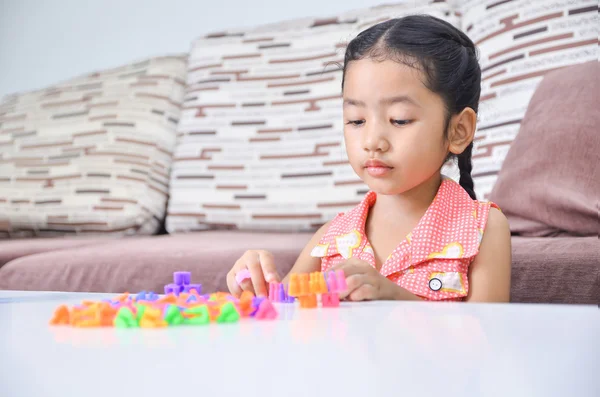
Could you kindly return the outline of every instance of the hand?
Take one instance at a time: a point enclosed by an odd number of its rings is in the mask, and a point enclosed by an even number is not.
[[[355,258],[351,258],[343,263],[334,267],[333,270],[343,270],[346,277],[346,281],[348,288],[346,292],[340,295],[340,299],[347,299],[352,301],[375,300],[415,300],[419,299],[417,296],[402,288],[382,275],[366,261],[360,260]]]
[[[280,278],[275,267],[273,256],[270,252],[262,250],[249,250],[244,253],[240,259],[238,259],[227,275],[227,283],[230,293],[238,298],[243,291],[249,291],[258,296],[267,296],[268,292],[268,288],[267,284],[270,282],[280,282]],[[251,278],[243,281],[238,285],[236,278],[236,274],[246,268],[250,273]]]

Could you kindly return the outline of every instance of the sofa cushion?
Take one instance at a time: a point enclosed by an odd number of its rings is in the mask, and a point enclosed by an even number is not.
[[[482,77],[482,86],[478,128],[473,153],[473,174],[476,192],[479,198],[487,198],[492,189],[510,146],[518,131],[529,102],[538,84],[546,73],[566,66],[598,59],[598,0],[562,1],[550,1],[546,2],[526,0],[505,1],[491,0],[466,0],[461,3],[463,29],[479,48]]]
[[[300,252],[310,238],[312,234],[272,234],[218,231],[208,231],[201,233],[144,237],[135,237],[81,247],[26,256],[12,261],[0,268],[0,289],[105,292],[138,292],[144,290],[162,291],[165,284],[171,282],[173,272],[181,270],[191,271],[193,280],[203,284],[204,291],[211,292],[227,289],[226,274],[238,258],[248,249],[266,249],[273,252],[280,272],[285,275],[292,266]]]
[[[169,167],[176,140],[176,126],[180,114],[186,63],[186,56],[171,56],[150,59],[80,77],[41,90],[11,95],[0,102],[0,237],[88,234],[149,234],[156,231],[165,213]]]
[[[511,301],[516,302],[600,304],[600,241],[595,237],[564,237],[548,238],[512,237],[513,264],[512,271]]]
[[[519,133],[512,145],[490,198],[500,206],[509,219],[512,232],[521,235],[548,236],[566,233],[576,235],[598,236],[598,195],[600,191],[600,140],[598,136],[600,117],[598,110],[598,93],[600,89],[600,63],[593,61],[559,70],[547,74],[537,89],[530,103]]]
[[[10,239],[0,240],[0,267],[12,260],[25,256],[40,253],[58,250],[78,247],[90,245],[98,243],[106,242],[110,237],[103,238],[99,237],[81,237],[77,238],[44,238]]]
[[[378,22],[410,13],[428,13],[458,24],[458,19],[449,4],[420,0],[350,12],[328,19],[307,18],[244,30],[230,30],[200,38],[193,43],[190,56],[185,104],[178,130],[179,138],[173,164],[167,222],[167,231],[175,232],[214,228],[310,230],[359,203],[367,188],[348,164],[343,141],[343,126],[341,96],[341,71],[346,43],[360,31]]]

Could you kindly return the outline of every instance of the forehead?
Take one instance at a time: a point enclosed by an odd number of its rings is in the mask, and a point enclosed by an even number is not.
[[[402,95],[409,96],[418,102],[427,102],[437,96],[424,85],[425,77],[421,70],[392,60],[381,61],[368,58],[351,62],[347,65],[343,90],[344,98],[350,98],[367,102],[377,102],[378,98]]]

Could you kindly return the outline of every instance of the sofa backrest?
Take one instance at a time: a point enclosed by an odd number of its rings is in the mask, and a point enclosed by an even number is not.
[[[230,30],[202,37],[195,41],[191,49],[184,108],[178,130],[178,143],[173,163],[166,230],[172,232],[218,228],[286,230],[310,230],[324,223],[340,212],[348,210],[359,202],[367,189],[348,164],[343,141],[341,94],[341,71],[346,43],[359,32],[381,21],[413,13],[429,13],[458,25],[459,20],[449,4],[418,1],[350,12],[331,18],[294,20],[247,30]]]

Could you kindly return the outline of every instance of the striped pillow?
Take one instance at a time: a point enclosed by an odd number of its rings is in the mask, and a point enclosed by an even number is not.
[[[311,230],[358,203],[366,191],[366,187],[349,166],[343,146],[341,92],[341,66],[346,43],[360,31],[379,22],[395,17],[416,13],[429,13],[458,25],[458,21],[449,4],[421,0],[351,12],[330,19],[302,19],[245,30],[236,30],[209,35],[195,41],[191,50],[184,107],[178,130],[178,141],[173,164],[166,230],[173,232],[218,228],[274,230]]]
[[[480,49],[480,61],[482,69],[482,87],[480,111],[480,120],[473,153],[473,173],[477,195],[485,199],[491,191],[508,150],[518,132],[528,104],[537,86],[547,72],[570,65],[598,59],[598,1],[581,0],[575,1],[486,0],[470,0],[463,2],[462,27]]]
[[[180,115],[187,58],[179,55],[151,59],[81,77],[38,91],[17,94],[4,98],[0,105],[0,236],[5,237],[99,233],[130,234],[149,234],[156,231],[164,215],[167,197],[169,168],[176,138],[176,127]]]

